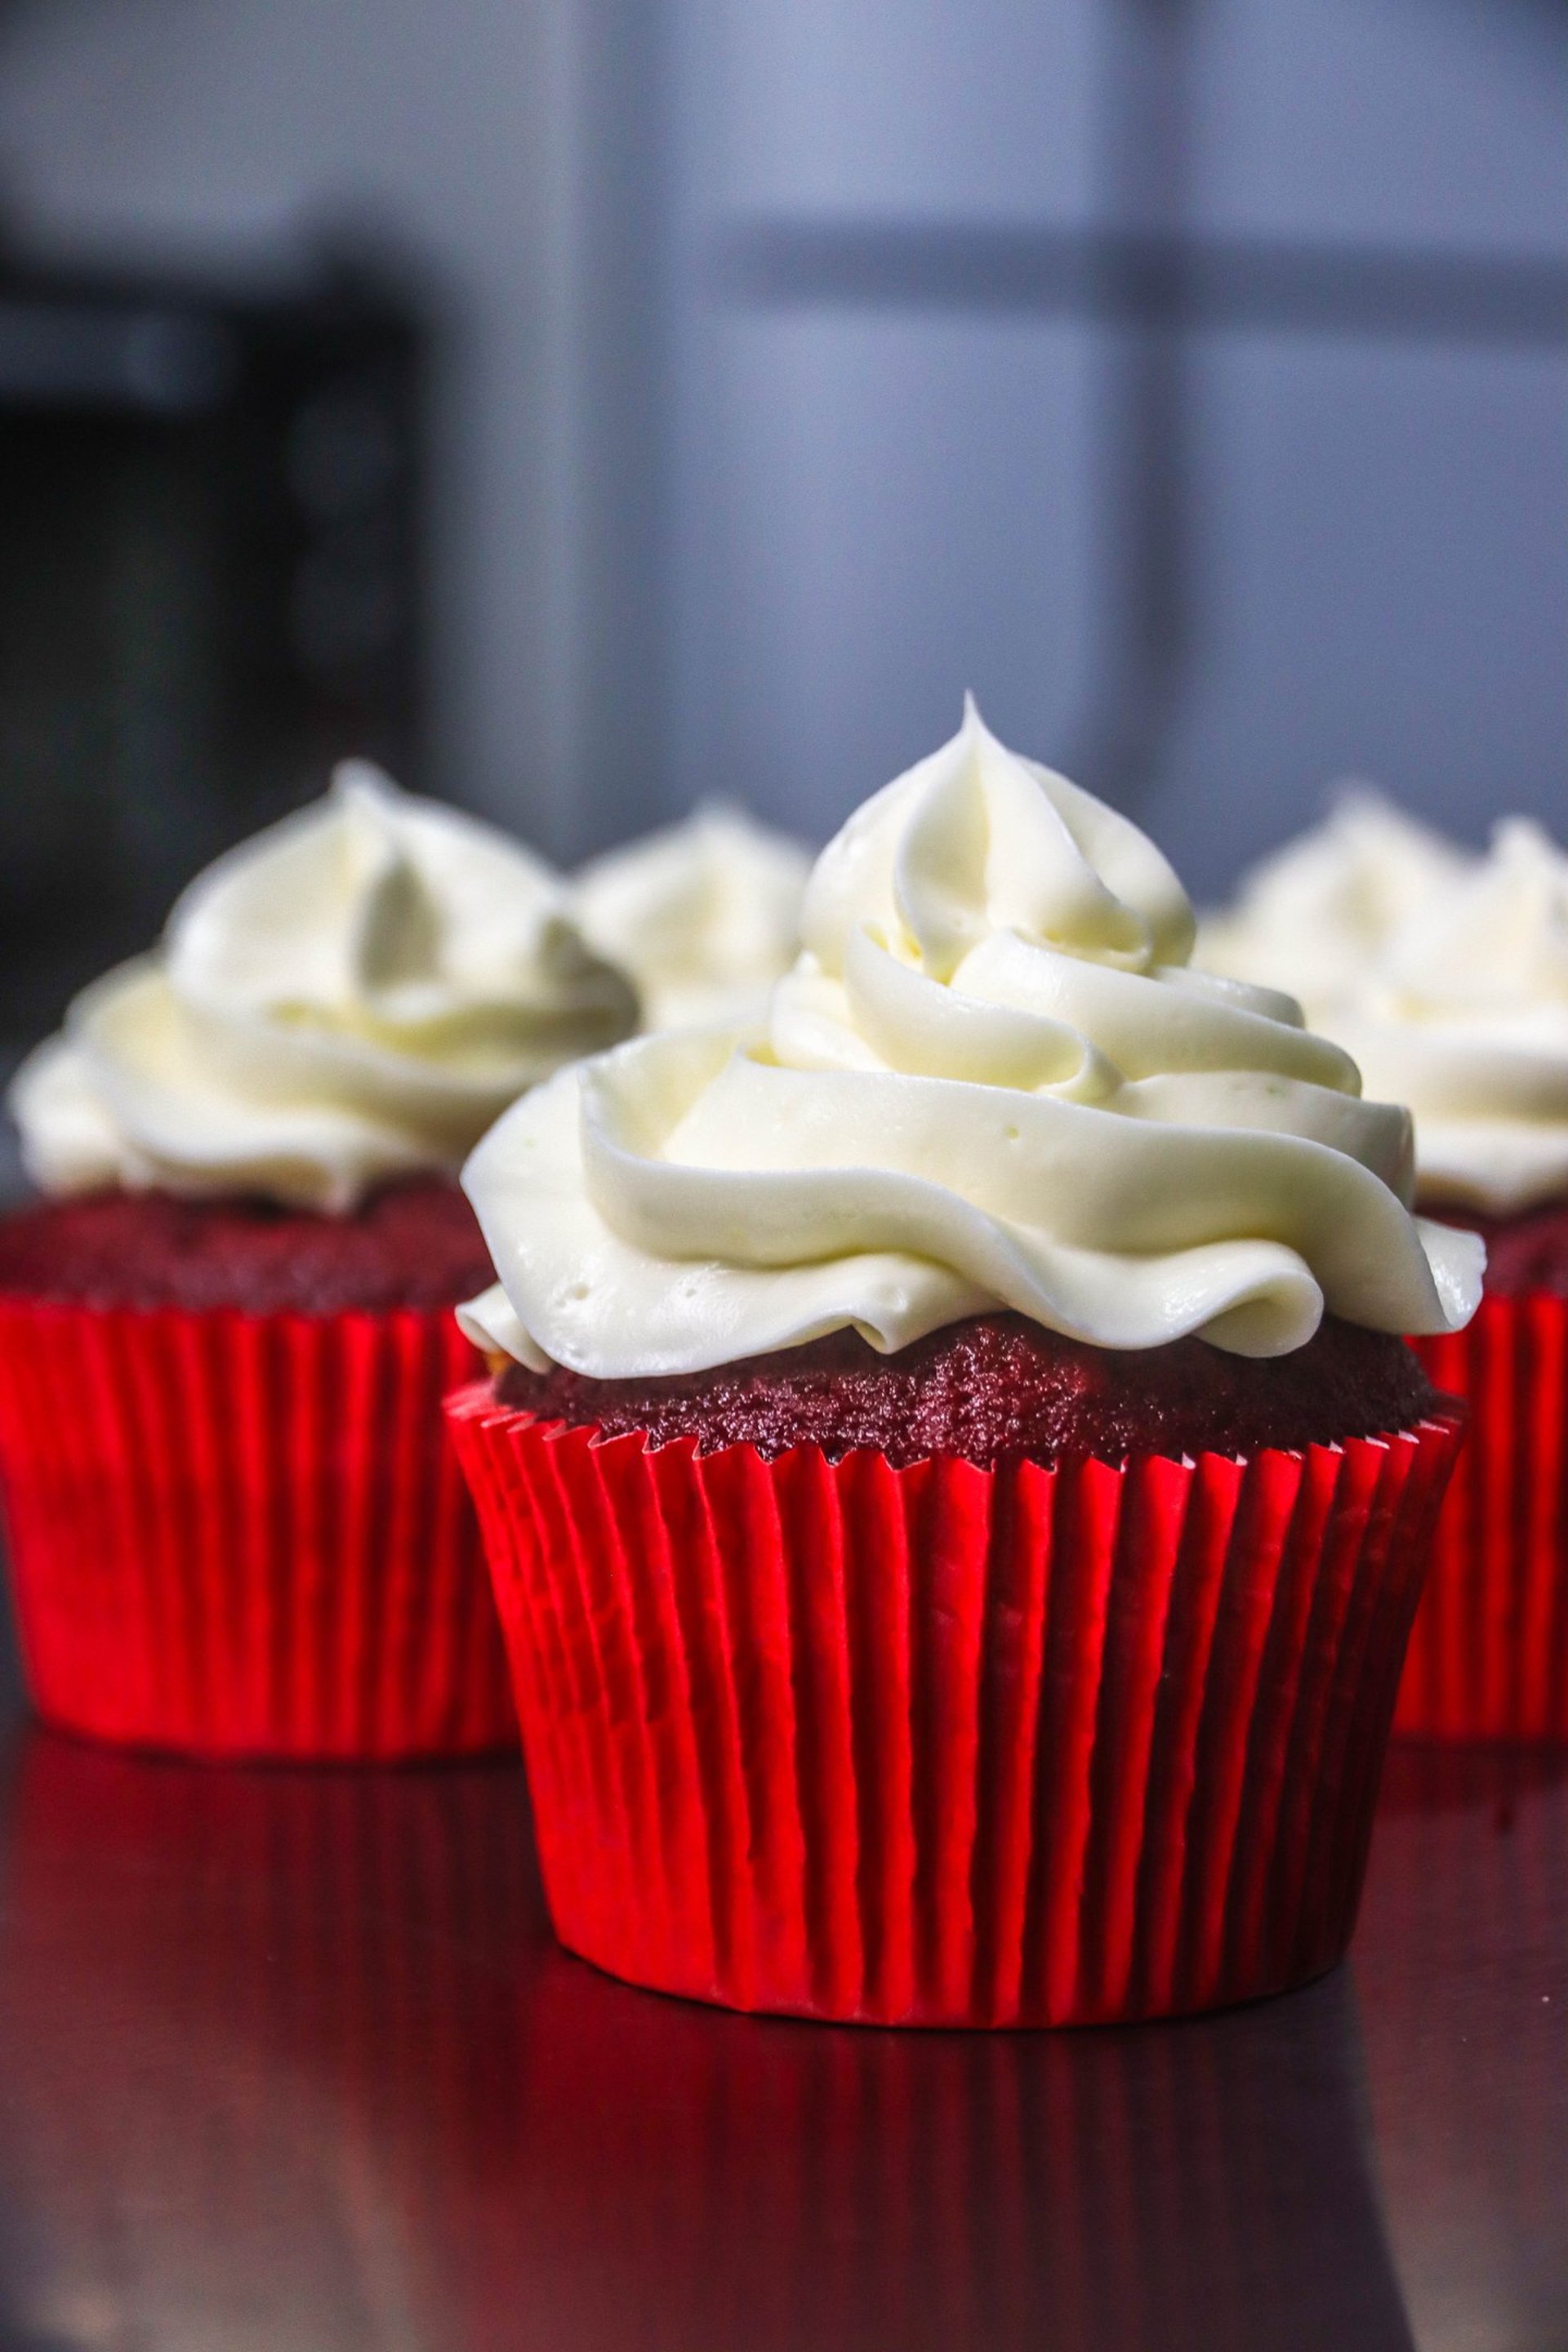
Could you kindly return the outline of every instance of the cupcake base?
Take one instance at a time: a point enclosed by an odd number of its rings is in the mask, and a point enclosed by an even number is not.
[[[1464,1332],[1413,1341],[1433,1380],[1468,1401],[1471,1433],[1436,1525],[1428,1589],[1415,1623],[1394,1722],[1400,1734],[1456,1741],[1568,1742],[1568,1297],[1542,1291],[1515,1295],[1488,1294]]]
[[[121,1308],[0,1297],[0,1479],[24,1670],[37,1712],[55,1727],[100,1740],[205,1758],[374,1760],[462,1755],[516,1746],[515,1717],[474,1518],[441,1419],[440,1398],[477,1360],[444,1309],[321,1315]]]
[[[1447,1410],[1390,1436],[1251,1456],[979,1466],[946,1457],[896,1470],[872,1452],[831,1462],[811,1446],[766,1461],[749,1444],[713,1453],[537,1421],[475,1385],[447,1402],[455,1439],[478,1505],[512,1666],[547,1897],[563,1944],[628,1981],[736,2008],[878,2024],[1001,2026],[1108,2022],[1209,2009],[1301,1984],[1339,1959],[1353,1925],[1395,1684],[1460,1421]]]

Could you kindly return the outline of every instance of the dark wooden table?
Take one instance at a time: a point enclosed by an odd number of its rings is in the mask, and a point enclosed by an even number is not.
[[[0,1928],[0,2341],[40,2352],[749,2352],[1031,2347],[1058,2352],[1423,2347],[1423,2352],[1561,2352],[1568,2327],[1568,1759],[1405,1750],[1390,1769],[1353,1965],[1304,1994],[1199,2023],[1054,2036],[925,2036],[828,2030],[731,2017],[622,1989],[556,1951],[546,1930],[514,1769],[380,1773],[202,1770],[120,1759],[17,1726],[5,1756]]]

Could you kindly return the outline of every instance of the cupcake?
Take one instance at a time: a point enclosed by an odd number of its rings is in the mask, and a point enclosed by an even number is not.
[[[1469,1401],[1473,1436],[1438,1528],[1429,1593],[1415,1630],[1396,1721],[1404,1731],[1461,1738],[1568,1739],[1568,858],[1536,824],[1518,819],[1499,825],[1487,857],[1399,925],[1332,1025],[1376,1088],[1396,1085],[1415,1113],[1419,1199],[1435,1213],[1482,1230],[1488,1244],[1487,1297],[1468,1330],[1421,1343],[1434,1377]]]
[[[771,988],[791,965],[797,950],[800,910],[812,857],[803,845],[758,824],[739,810],[709,804],[680,824],[649,835],[588,865],[576,878],[573,903],[585,937],[631,974],[639,992],[645,1024],[650,1029],[762,1018]]]
[[[447,1405],[479,1512],[511,1659],[547,1896],[563,1943],[627,1979],[734,2006],[860,2021],[995,2025],[1126,2019],[1203,2009],[1302,1982],[1340,1956],[1352,1924],[1394,1685],[1458,1424],[1396,1335],[1457,1328],[1475,1307],[1483,1251],[1474,1237],[1412,1217],[1409,1117],[1361,1097],[1356,1068],[1281,996],[1190,971],[1193,916],[1171,867],[1131,823],[990,736],[971,706],[958,737],[863,806],[817,861],[803,910],[804,950],[756,1031],[661,1033],[554,1077],[498,1122],[464,1171],[500,1278],[460,1318],[500,1370]]]
[[[1440,891],[1458,881],[1472,861],[1459,846],[1413,818],[1369,785],[1354,784],[1340,789],[1321,823],[1262,860],[1250,871],[1232,905],[1204,917],[1194,956],[1203,969],[1279,989],[1298,1000],[1314,1024],[1328,1027],[1337,1006],[1358,993],[1365,974],[1398,928]]]
[[[453,1171],[495,1115],[573,1053],[607,1045],[635,1024],[632,990],[582,941],[557,881],[521,848],[458,813],[405,795],[358,762],[339,769],[328,797],[220,859],[178,901],[158,951],[108,974],[72,1003],[63,1032],[25,1063],[11,1093],[26,1164],[44,1198],[0,1223],[0,1475],[24,1665],[37,1710],[58,1727],[108,1739],[214,1756],[373,1758],[473,1751],[516,1738],[476,1530],[440,1422],[439,1398],[473,1363],[449,1312],[489,1263]]]
[[[1415,1111],[1418,1201],[1434,1214],[1482,1231],[1489,1247],[1484,1301],[1468,1330],[1417,1342],[1436,1380],[1469,1402],[1473,1433],[1438,1526],[1427,1596],[1415,1627],[1395,1728],[1447,1738],[1568,1738],[1568,861],[1539,826],[1520,819],[1500,824],[1484,859],[1459,851],[1380,803],[1348,806],[1257,872],[1227,911],[1205,925],[1197,953],[1217,968],[1275,982],[1300,998],[1316,1024],[1352,1051],[1373,1091],[1395,1091]]]

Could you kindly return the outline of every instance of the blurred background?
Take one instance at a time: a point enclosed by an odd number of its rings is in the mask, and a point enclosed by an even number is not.
[[[153,935],[178,884],[224,843],[321,788],[330,759],[353,749],[512,826],[565,862],[717,793],[816,839],[872,788],[952,731],[969,685],[1001,734],[1120,803],[1152,829],[1201,896],[1311,815],[1331,779],[1355,772],[1473,839],[1504,806],[1568,824],[1568,10],[1560,0],[0,0],[0,1048],[51,1026],[73,985]]]

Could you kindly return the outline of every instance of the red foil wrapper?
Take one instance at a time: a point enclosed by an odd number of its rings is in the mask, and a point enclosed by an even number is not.
[[[1013,1465],[995,1474],[948,1458],[898,1471],[869,1452],[830,1465],[816,1448],[765,1461],[749,1445],[700,1456],[689,1441],[649,1450],[639,1433],[605,1441],[498,1406],[483,1384],[447,1406],[480,1517],[512,1666],[545,1889],[561,1941],[617,1977],[733,2007],[877,2023],[1004,2026],[1109,2021],[1202,2010],[1300,1984],[1339,1958],[1352,1927],[1399,1668],[1460,1423],[1456,1412],[1384,1438],[1252,1457]]]
[[[442,1422],[441,1398],[478,1360],[448,1315],[420,1311],[327,1316],[115,1309],[0,1300],[0,1481],[25,1674],[38,1714],[56,1726],[103,1740],[209,1757],[366,1760],[469,1753],[516,1745],[515,1716],[474,1517]]]
[[[1485,1297],[1472,1323],[1461,1332],[1413,1341],[1433,1381],[1468,1402],[1471,1433],[1436,1529],[1430,1580],[1415,1625],[1394,1721],[1396,1732],[1449,1739],[1568,1741],[1568,1300],[1542,1293]]]

